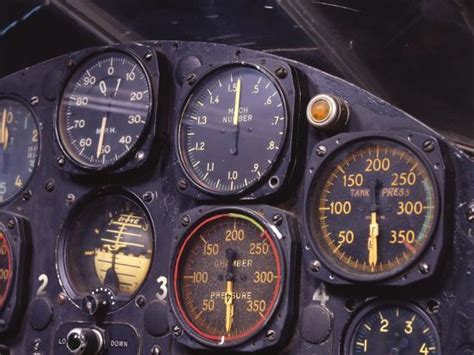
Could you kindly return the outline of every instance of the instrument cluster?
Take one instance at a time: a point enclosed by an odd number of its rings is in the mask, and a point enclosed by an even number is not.
[[[474,217],[474,162],[444,138],[400,110],[353,85],[302,64],[256,51],[211,44],[163,41],[124,44],[86,50],[59,57],[0,79],[0,348],[4,352],[44,354],[172,354],[250,352],[293,354],[466,354],[474,348],[474,319],[462,310],[473,301],[472,224]]]

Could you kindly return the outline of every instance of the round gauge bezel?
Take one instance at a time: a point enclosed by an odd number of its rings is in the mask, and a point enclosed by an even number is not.
[[[312,175],[311,180],[305,190],[304,205],[304,211],[303,215],[307,238],[312,250],[332,274],[329,279],[333,280],[336,275],[346,280],[358,282],[377,282],[385,280],[401,274],[407,270],[418,260],[423,256],[433,240],[433,237],[439,225],[440,208],[440,195],[438,181],[432,169],[431,164],[420,149],[411,141],[411,136],[405,140],[401,137],[394,135],[390,136],[382,134],[379,132],[371,132],[358,135],[346,140],[341,138],[342,135],[333,139],[334,144],[329,151],[329,145],[325,145],[327,152],[321,159],[317,167],[312,165],[309,169]],[[338,265],[334,261],[325,251],[320,250],[318,243],[316,239],[320,231],[315,231],[313,217],[311,216],[312,206],[315,196],[315,190],[318,179],[331,162],[333,157],[337,156],[344,150],[351,152],[351,144],[365,141],[370,142],[371,140],[386,141],[400,145],[420,160],[423,164],[429,175],[433,188],[435,208],[433,216],[433,223],[427,237],[428,239],[423,247],[408,261],[400,266],[387,271],[377,273],[372,275],[368,274],[359,274],[355,271],[353,272]],[[315,149],[317,150],[321,143],[318,143]],[[314,155],[318,155],[314,151]]]
[[[122,48],[109,47],[102,50],[98,50],[88,54],[79,61],[65,78],[58,101],[56,117],[54,127],[55,137],[61,151],[73,165],[84,171],[91,172],[107,172],[118,168],[124,165],[136,152],[143,143],[152,124],[155,108],[155,90],[153,86],[150,74],[148,70],[137,54],[130,50]],[[75,154],[70,152],[63,140],[60,125],[65,123],[64,118],[64,111],[62,108],[62,102],[65,96],[66,90],[72,82],[73,77],[87,67],[87,63],[91,63],[100,56],[114,53],[123,56],[127,56],[139,66],[145,75],[146,80],[150,91],[150,95],[149,106],[146,118],[146,122],[138,138],[128,152],[111,164],[107,164],[103,166],[92,166],[85,164],[74,157]]]
[[[7,249],[9,268],[9,276],[8,278],[6,290],[3,296],[4,297],[0,297],[0,312],[3,311],[3,307],[4,307],[7,300],[8,300],[10,291],[11,291],[12,281],[15,276],[16,273],[14,269],[13,258],[13,251],[5,231],[0,231],[0,239],[3,239],[6,245],[7,245]]]
[[[76,292],[68,272],[66,251],[68,244],[68,233],[72,224],[89,203],[105,196],[116,196],[121,198],[125,198],[136,204],[142,210],[149,222],[153,245],[153,253],[150,261],[150,265],[142,283],[133,294],[120,296],[114,295],[117,305],[106,313],[113,313],[123,308],[128,305],[146,284],[148,277],[152,270],[156,252],[156,238],[154,222],[150,212],[147,207],[136,194],[128,190],[112,187],[93,190],[80,199],[69,213],[60,229],[60,232],[57,238],[56,257],[56,271],[59,282],[72,304],[80,309],[83,296]]]
[[[264,184],[280,164],[286,146],[288,142],[289,131],[291,126],[289,122],[290,116],[286,95],[281,86],[270,71],[266,70],[264,67],[254,63],[243,61],[241,62],[225,64],[215,67],[211,67],[192,88],[188,94],[180,111],[179,119],[176,132],[175,141],[176,149],[181,169],[188,180],[199,190],[210,196],[217,197],[225,197],[238,196],[257,189]],[[187,155],[183,152],[182,141],[181,137],[184,115],[191,100],[195,95],[209,80],[221,73],[233,70],[235,68],[240,68],[246,67],[257,71],[261,73],[273,83],[277,89],[283,105],[283,111],[285,116],[284,125],[284,134],[282,138],[282,146],[277,154],[274,162],[260,178],[242,189],[230,191],[223,191],[215,190],[209,187],[200,180],[193,171],[188,160]]]
[[[397,307],[409,309],[422,318],[434,333],[438,349],[441,350],[441,346],[439,332],[432,319],[421,307],[414,303],[409,301],[391,300],[393,299],[383,300],[377,299],[361,306],[361,307],[350,320],[346,326],[341,344],[341,355],[352,354],[351,349],[353,344],[355,332],[358,328],[360,324],[368,314],[377,309],[384,307]]]
[[[23,98],[15,94],[0,94],[0,101],[6,99],[14,101],[18,103],[24,107],[30,112],[37,129],[38,133],[38,149],[36,157],[34,166],[28,178],[20,189],[15,193],[6,199],[0,202],[0,207],[12,201],[20,195],[25,190],[32,180],[40,163],[40,159],[42,147],[42,135],[41,128],[39,122],[38,117],[36,113],[29,103]]]
[[[170,266],[170,279],[173,283],[170,289],[170,304],[175,315],[187,334],[193,339],[203,345],[214,348],[227,348],[239,346],[247,342],[258,335],[273,318],[281,303],[286,285],[286,264],[284,254],[281,246],[277,241],[275,234],[270,226],[271,225],[255,212],[246,208],[236,207],[219,207],[208,211],[200,216],[195,222],[189,225],[184,233],[180,238],[173,251]],[[199,230],[208,224],[230,213],[234,213],[246,216],[256,221],[267,232],[270,239],[273,244],[272,250],[276,252],[275,256],[279,264],[281,277],[277,293],[273,300],[273,304],[263,321],[258,323],[244,334],[233,338],[234,340],[226,341],[222,344],[218,343],[221,338],[215,341],[208,337],[195,326],[188,318],[180,301],[179,279],[178,279],[180,268],[179,260],[188,242],[197,235]]]

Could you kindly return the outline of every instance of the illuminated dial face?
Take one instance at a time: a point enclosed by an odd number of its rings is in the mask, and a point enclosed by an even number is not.
[[[339,273],[353,279],[385,276],[400,271],[410,263],[424,250],[432,234],[437,213],[437,200],[432,178],[424,163],[410,150],[399,144],[386,140],[373,140],[355,143],[339,151],[335,155],[313,182],[311,193],[308,215],[311,221],[312,233],[318,249],[322,251],[328,264]]]
[[[407,354],[434,355],[441,354],[440,344],[438,335],[431,321],[427,315],[417,307],[412,306],[392,305],[385,305],[372,309],[361,316],[352,332],[348,353],[352,355]]]
[[[0,203],[8,201],[23,189],[30,179],[37,163],[39,150],[39,137],[38,126],[34,115],[30,109],[24,104],[11,98],[0,98]]]
[[[12,256],[12,252],[9,243],[5,234],[0,230],[0,311],[2,310],[8,295],[13,275]]]
[[[105,287],[116,296],[116,307],[127,301],[140,287],[148,274],[153,254],[153,235],[148,217],[144,210],[134,201],[126,196],[111,194],[98,197],[84,204],[69,225],[66,233],[65,254],[66,272],[68,281],[78,299],[101,287]]]
[[[132,152],[143,135],[151,114],[152,97],[150,84],[147,74],[139,62],[129,55],[119,52],[107,52],[88,60],[77,69],[66,86],[61,100],[58,124],[58,130],[60,141],[68,156],[82,167],[93,169],[107,168],[116,164]]]
[[[239,212],[214,215],[204,220],[187,235],[178,250],[174,273],[174,289],[178,311],[195,336],[211,344],[230,345],[243,341],[256,334],[270,317],[277,303],[282,287],[282,262],[279,250],[273,238],[265,227],[253,218]]]
[[[262,72],[254,68],[242,66],[229,68],[215,72],[207,77],[195,88],[186,105],[181,120],[179,130],[179,146],[180,156],[186,172],[193,182],[205,191],[217,194],[233,194],[248,189],[267,175],[273,166],[283,148],[286,134],[287,121],[285,105],[281,92],[272,79]]]

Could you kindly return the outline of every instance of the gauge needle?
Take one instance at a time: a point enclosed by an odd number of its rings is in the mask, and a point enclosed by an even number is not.
[[[237,81],[235,93],[235,97],[233,115],[233,123],[234,125],[238,125],[239,113],[240,106],[241,86],[241,81],[240,76]]]
[[[1,127],[0,138],[0,144],[3,144],[3,149],[5,150],[7,149],[9,134],[7,126],[7,111],[5,108],[3,111]]]
[[[106,126],[107,118],[105,115],[102,119],[102,123],[101,124],[99,140],[97,150],[97,158],[99,158],[102,151],[103,142],[104,140],[105,130]]]
[[[368,258],[369,266],[373,267],[377,264],[378,254],[378,243],[379,229],[379,225],[377,221],[377,212],[378,208],[377,201],[377,194],[378,180],[370,182],[371,194],[371,205],[370,209],[371,213],[370,218],[368,248],[369,253]]]
[[[230,334],[232,327],[233,319],[234,315],[233,292],[234,280],[235,276],[233,273],[233,263],[236,257],[235,251],[230,248],[226,250],[226,257],[228,261],[227,270],[226,280],[225,303],[226,307],[225,330],[227,334]]]

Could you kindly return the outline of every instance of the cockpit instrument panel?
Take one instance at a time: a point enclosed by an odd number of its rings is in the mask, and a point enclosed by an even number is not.
[[[473,287],[474,160],[450,141],[400,110],[360,88],[303,64],[267,53],[209,43],[146,41],[86,49],[64,55],[0,79],[0,352],[46,354],[233,354],[237,353],[350,355],[355,354],[469,354],[474,350]]]

